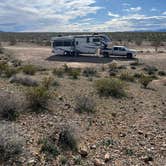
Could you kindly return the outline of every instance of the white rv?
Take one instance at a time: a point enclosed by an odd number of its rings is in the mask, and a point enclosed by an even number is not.
[[[70,36],[54,37],[51,39],[52,53],[55,55],[71,55],[88,54],[93,54],[97,53],[97,50],[107,48],[112,42],[112,41],[109,36],[108,36],[104,34],[96,34],[92,35],[76,35]]]

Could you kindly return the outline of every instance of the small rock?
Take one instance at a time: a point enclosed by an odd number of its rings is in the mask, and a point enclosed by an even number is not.
[[[89,148],[94,149],[98,148],[95,146],[97,145],[93,145]]]
[[[86,157],[88,155],[88,151],[86,147],[81,147],[80,150],[80,152],[79,152],[82,157]]]
[[[35,159],[30,159],[27,163],[29,164],[27,165],[32,165],[36,163]]]
[[[143,156],[142,158],[144,162],[148,164],[148,163],[153,161],[153,157],[151,156]]]
[[[144,134],[143,131],[139,130],[138,133],[139,135],[143,135]]]
[[[105,162],[108,162],[111,158],[111,157],[109,153],[106,153],[104,157]]]
[[[94,161],[94,165],[97,166],[104,166],[106,164],[104,162],[98,159],[95,159]]]

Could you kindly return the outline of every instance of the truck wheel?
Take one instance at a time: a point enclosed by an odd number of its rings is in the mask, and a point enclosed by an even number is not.
[[[103,52],[103,57],[108,58],[109,57],[109,53],[107,52]]]
[[[71,54],[67,51],[64,51],[64,55],[67,56]]]
[[[130,59],[134,58],[133,57],[131,53],[129,53],[128,55],[127,53],[127,58]]]

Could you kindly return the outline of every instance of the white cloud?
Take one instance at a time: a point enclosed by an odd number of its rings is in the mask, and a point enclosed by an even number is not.
[[[150,11],[153,12],[158,11],[156,8],[151,8]]]
[[[139,6],[137,7],[133,7],[126,9],[124,9],[125,11],[130,12],[137,12],[143,9]]]
[[[108,16],[113,17],[119,17],[119,15],[117,14],[115,14],[110,11],[108,12]]]
[[[166,15],[166,11],[161,14]]]
[[[100,11],[101,7],[95,5],[96,0],[83,0],[85,1],[79,0],[49,0],[45,1],[41,0],[16,0],[18,1],[12,0],[7,0],[4,2],[0,2],[0,29],[5,29],[5,28],[10,30],[10,26],[4,26],[10,24],[8,23],[13,23],[13,29],[17,29],[17,27],[24,27],[25,30],[29,30],[29,28],[33,29],[37,29],[41,28],[46,27],[49,25],[51,26],[55,25],[59,26],[60,25],[69,24],[72,20],[85,17],[89,15],[90,14],[95,14],[99,9]]]

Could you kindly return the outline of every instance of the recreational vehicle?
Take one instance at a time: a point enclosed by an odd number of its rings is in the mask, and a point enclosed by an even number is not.
[[[100,34],[96,34],[92,35],[75,35],[71,36],[53,37],[51,40],[52,50],[53,48],[52,53],[55,55],[71,55],[88,54],[96,54],[98,50],[107,48],[112,42],[112,41],[108,35],[103,34],[99,35]]]

